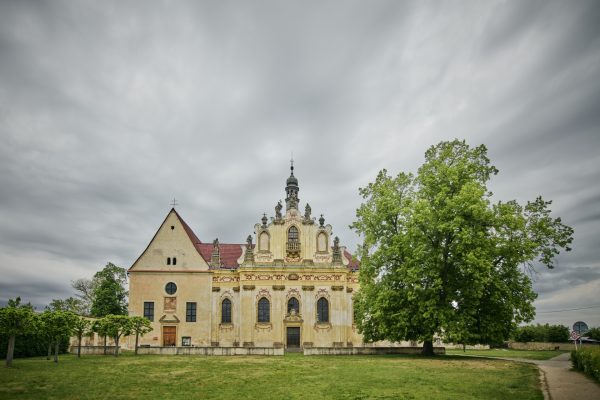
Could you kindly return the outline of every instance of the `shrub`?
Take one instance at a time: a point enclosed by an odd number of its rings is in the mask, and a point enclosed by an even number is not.
[[[573,364],[573,367],[584,372],[586,374],[592,377],[596,380],[600,382],[600,347],[596,347],[592,348],[588,347],[586,348],[580,348],[579,350],[571,352],[571,360]]]

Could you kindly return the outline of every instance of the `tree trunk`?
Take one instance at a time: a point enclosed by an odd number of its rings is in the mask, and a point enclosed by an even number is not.
[[[15,340],[15,336],[14,334],[9,336],[8,346],[7,350],[6,359],[5,363],[6,367],[11,367],[14,354]]]
[[[434,355],[433,346],[433,341],[431,340],[425,340],[423,344],[422,355],[428,356],[432,356]]]
[[[119,337],[118,335],[114,337],[115,341],[115,357],[118,357],[119,349]]]
[[[58,363],[58,356],[60,341],[60,339],[56,339],[55,344],[54,362],[57,363]]]
[[[139,333],[136,332],[135,350],[135,355],[138,355],[138,343]]]
[[[77,357],[80,358],[81,354],[82,335],[83,334],[79,334],[78,337],[78,350]]]
[[[104,339],[104,355],[108,354],[107,353],[107,337],[105,334]]]
[[[48,344],[48,347],[47,358],[45,359],[49,360],[51,359],[52,351],[52,341],[50,340]]]
[[[463,352],[466,353],[466,344],[463,344]]]

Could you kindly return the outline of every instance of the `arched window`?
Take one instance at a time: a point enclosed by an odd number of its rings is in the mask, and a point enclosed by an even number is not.
[[[298,241],[299,237],[298,233],[298,229],[294,226],[291,226],[288,231],[288,241],[291,242]]]
[[[292,297],[288,300],[287,307],[287,313],[290,314],[291,314],[293,309],[296,312],[294,313],[299,314],[299,302],[297,298],[293,297]]]
[[[270,305],[269,300],[263,297],[259,300],[258,305],[258,322],[261,323],[266,323],[270,322]]]
[[[329,308],[328,301],[326,298],[322,297],[318,300],[317,305],[317,322],[329,322]]]
[[[222,301],[221,318],[221,323],[231,323],[232,319],[231,318],[231,311],[232,305],[230,300],[226,298]]]

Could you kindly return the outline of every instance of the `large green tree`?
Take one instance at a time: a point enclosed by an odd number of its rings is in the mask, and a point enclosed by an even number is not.
[[[107,315],[125,315],[127,312],[127,292],[125,288],[126,282],[126,270],[109,262],[103,269],[95,274],[93,279],[96,283],[93,288],[93,297],[91,307],[91,315],[97,317],[103,317]]]
[[[0,334],[8,336],[8,345],[5,363],[6,367],[12,367],[16,337],[18,336],[35,333],[36,329],[36,317],[33,308],[30,304],[21,305],[21,300],[19,296],[15,300],[10,299],[7,306],[0,309]]]
[[[401,173],[394,177],[382,170],[375,181],[359,191],[365,200],[357,211],[357,219],[351,226],[365,239],[361,249],[360,290],[355,297],[356,323],[366,340],[423,340],[423,354],[432,354],[434,337],[465,343],[495,343],[506,339],[519,323],[532,320],[535,312],[532,303],[535,298],[528,272],[532,271],[536,263],[552,268],[554,258],[562,248],[569,251],[573,230],[558,219],[552,218],[548,207],[550,203],[539,198],[522,206],[515,201],[493,203],[487,185],[490,177],[498,172],[487,157],[487,149],[483,145],[472,148],[463,141],[440,142],[426,151],[424,163],[416,175]]]

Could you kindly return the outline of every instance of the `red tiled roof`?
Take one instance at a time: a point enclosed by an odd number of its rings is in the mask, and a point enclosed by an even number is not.
[[[240,266],[237,261],[241,256],[243,251],[242,248],[246,245],[238,244],[231,244],[219,243],[219,248],[221,263],[221,268],[234,269]],[[199,243],[195,245],[197,249],[203,258],[210,264],[213,249],[213,245],[209,243]]]

